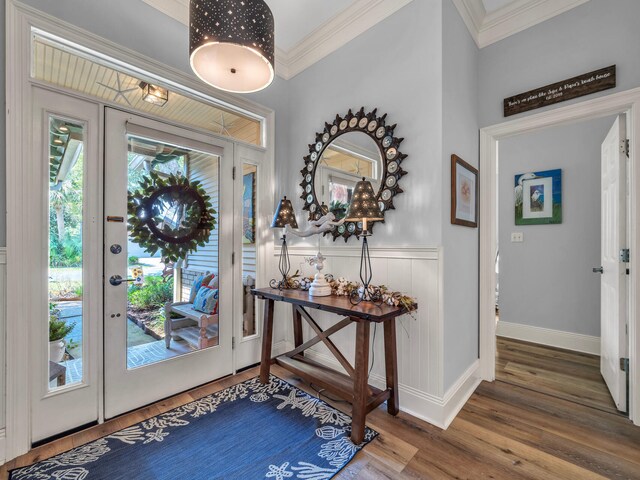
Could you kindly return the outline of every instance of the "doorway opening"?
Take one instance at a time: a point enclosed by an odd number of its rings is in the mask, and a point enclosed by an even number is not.
[[[496,258],[496,379],[505,382],[612,413],[627,412],[626,386],[617,385],[620,380],[609,364],[612,356],[627,356],[628,340],[624,334],[625,346],[610,337],[626,327],[628,281],[624,272],[628,266],[617,258],[606,265],[606,274],[602,274],[602,265],[617,251],[628,245],[626,222],[627,202],[626,187],[627,155],[619,150],[620,138],[626,139],[626,115],[597,118],[521,134],[501,140],[498,145],[497,206],[497,224],[498,254]]]
[[[510,285],[505,286],[503,271],[505,242],[512,247],[526,245],[527,241],[536,239],[535,225],[516,225],[516,174],[524,175],[539,172],[533,167],[512,173],[508,186],[512,211],[510,219],[511,225],[506,227],[506,239],[500,240],[500,253],[498,249],[500,224],[498,202],[499,181],[498,172],[498,152],[501,172],[505,161],[501,148],[510,138],[526,134],[541,133],[550,127],[575,126],[583,121],[617,117],[626,121],[626,134],[620,133],[613,150],[618,156],[617,165],[625,165],[617,170],[628,177],[618,182],[625,186],[627,201],[602,203],[626,208],[624,220],[617,220],[615,225],[619,238],[615,241],[600,242],[612,248],[602,248],[601,258],[616,256],[615,269],[603,269],[616,272],[615,278],[624,278],[624,282],[619,283],[614,303],[623,308],[617,318],[615,332],[602,330],[600,342],[592,342],[600,345],[603,361],[600,369],[615,401],[617,410],[625,410],[636,425],[640,425],[640,394],[634,386],[640,383],[638,368],[640,338],[636,292],[638,281],[637,269],[640,264],[632,255],[628,258],[619,256],[628,248],[631,252],[638,246],[639,240],[637,225],[639,220],[638,195],[640,172],[634,163],[636,139],[640,137],[640,89],[634,89],[562,107],[481,129],[480,173],[483,186],[480,193],[480,208],[483,221],[480,231],[480,366],[483,379],[490,381],[496,380],[496,288],[499,284],[498,297],[499,314],[506,327],[511,327],[507,321],[506,296]],[[553,187],[553,178],[544,183],[534,176],[524,176],[521,188],[530,220],[535,212],[534,204],[540,197],[545,198],[542,192],[534,199],[530,187],[537,182],[546,188]],[[568,337],[556,336],[556,348],[577,350],[575,334]],[[603,262],[599,259],[596,263],[585,265],[581,271],[597,279]],[[584,237],[567,247],[566,255],[558,257],[558,264],[584,246]],[[540,326],[543,330],[527,329],[527,333],[555,333],[548,325]],[[530,287],[542,291],[549,286],[550,280]],[[569,290],[577,282],[572,278],[560,287]],[[583,331],[579,341],[591,339],[596,336]],[[563,178],[566,184],[578,177],[575,171],[572,177]],[[628,377],[628,403],[624,405],[626,398],[620,386],[627,390]],[[518,338],[513,330],[500,334]],[[603,281],[598,297],[605,298]],[[627,233],[621,233],[618,228],[624,225],[628,226]],[[542,261],[532,268],[545,270]],[[612,371],[620,381],[610,382]],[[550,210],[538,216],[552,215],[554,211]],[[501,264],[496,273],[496,261],[499,257]],[[516,280],[521,283],[527,281],[524,277]],[[555,168],[551,165],[544,167],[551,171]],[[588,298],[581,303],[587,304],[592,300]],[[571,200],[565,194],[563,202]],[[554,177],[549,173],[540,177]],[[541,343],[539,338],[534,338],[535,343]]]

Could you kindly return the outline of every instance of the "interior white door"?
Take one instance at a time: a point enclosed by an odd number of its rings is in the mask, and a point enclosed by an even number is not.
[[[105,417],[109,418],[232,373],[232,327],[234,275],[232,261],[233,241],[233,180],[234,148],[233,143],[112,109],[105,110],[105,286]],[[127,194],[138,187],[152,170],[165,178],[169,174],[181,174],[200,181],[216,210],[217,224],[207,244],[174,265],[173,275],[163,279],[162,272],[168,270],[158,254],[149,255],[129,239],[127,229]],[[218,281],[218,300],[217,317],[205,327],[189,319],[171,321],[171,335],[164,335],[169,327],[162,320],[163,308],[153,296],[161,296],[166,302],[167,289],[171,292],[169,302],[185,302],[184,307],[189,308],[189,294],[193,277],[208,272],[216,273]],[[185,210],[168,197],[157,204],[162,207],[158,228],[181,228]],[[126,280],[142,270],[143,282],[137,285],[127,282],[112,286],[110,278],[117,275]],[[155,325],[155,337],[135,323],[150,320],[144,309],[150,305],[151,323]],[[202,337],[212,344],[199,344]],[[165,285],[169,281],[173,281],[173,287]],[[156,293],[147,295],[151,288]]]
[[[619,411],[627,411],[627,391],[626,374],[620,367],[620,359],[627,357],[628,343],[626,330],[627,316],[627,303],[626,264],[620,261],[620,250],[626,247],[627,234],[626,229],[626,170],[627,158],[622,143],[626,137],[626,117],[620,115],[607,135],[601,147],[601,175],[602,189],[601,212],[601,372]]]
[[[99,136],[99,106],[93,103],[34,87],[32,127],[33,151],[29,180],[30,218],[24,220],[31,223],[33,235],[25,240],[32,250],[34,268],[29,268],[32,279],[29,295],[31,305],[26,310],[30,329],[30,363],[29,367],[31,392],[31,439],[35,442],[98,420],[100,387],[98,360],[101,356],[99,330],[101,320],[102,266],[101,256],[102,226],[100,219],[101,192]]]

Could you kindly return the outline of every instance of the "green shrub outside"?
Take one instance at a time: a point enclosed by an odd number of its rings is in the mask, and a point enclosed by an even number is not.
[[[160,276],[147,276],[144,280],[144,284],[140,286],[138,285],[131,285],[129,288],[129,293],[128,297],[130,305],[134,308],[144,310],[162,307],[164,304],[173,300],[173,282],[169,280],[165,280]]]

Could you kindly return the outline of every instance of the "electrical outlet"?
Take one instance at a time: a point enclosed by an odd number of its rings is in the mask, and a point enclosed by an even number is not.
[[[524,236],[523,232],[512,232],[511,235],[511,242],[514,243],[520,243],[524,242]]]

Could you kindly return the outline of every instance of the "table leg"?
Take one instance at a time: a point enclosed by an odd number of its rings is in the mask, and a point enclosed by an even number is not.
[[[356,321],[356,328],[355,372],[354,385],[354,400],[352,408],[352,426],[351,439],[354,444],[359,444],[363,441],[365,428],[368,378],[370,324],[368,321]]]
[[[384,322],[384,337],[385,359],[386,386],[390,391],[390,396],[387,402],[387,409],[389,414],[393,415],[397,415],[399,411],[398,386],[397,354],[396,333],[396,319],[393,318]]]
[[[298,310],[296,305],[292,305],[293,322],[294,340],[295,349],[296,348],[303,344],[302,319],[301,314]],[[304,356],[304,352],[301,352],[300,355]]]
[[[265,299],[263,324],[262,345],[260,372],[260,381],[263,385],[269,382],[273,332],[273,324],[274,300],[269,299]]]

